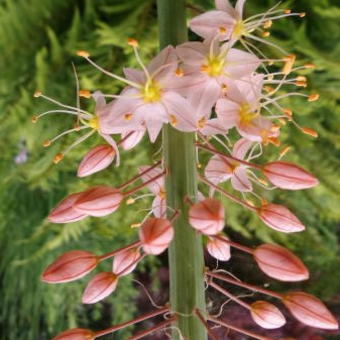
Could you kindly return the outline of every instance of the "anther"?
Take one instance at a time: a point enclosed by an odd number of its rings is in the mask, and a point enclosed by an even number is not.
[[[74,127],[74,128],[76,131],[80,131],[80,127],[81,128],[79,124],[75,124]]]
[[[302,127],[301,129],[303,133],[311,136],[315,138],[319,137],[318,136],[318,135],[317,131],[314,130],[310,128],[306,127]]]
[[[37,115],[33,115],[31,119],[31,122],[35,124],[36,122],[37,124],[38,119],[39,119]]]
[[[198,121],[197,126],[199,129],[203,129],[205,126],[207,121],[205,117],[202,118]]]
[[[126,204],[129,205],[134,204],[135,203],[135,199],[130,197],[130,198],[127,199]]]
[[[301,81],[297,80],[295,83],[296,86],[301,87],[307,87],[307,82],[305,81]]]
[[[261,36],[265,38],[270,36],[270,32],[269,31],[265,31],[261,34],[263,35]]]
[[[287,146],[283,148],[282,148],[280,152],[280,154],[279,152],[281,158],[287,154],[291,149],[291,146]]]
[[[225,27],[221,26],[220,28],[219,26],[219,33],[221,34],[225,34],[227,31]]]
[[[198,163],[197,166],[198,169],[201,169],[202,168],[202,164],[200,163]]]
[[[176,117],[173,115],[171,115],[169,116],[171,125],[176,126],[178,122]]]
[[[303,81],[307,82],[307,78],[304,76],[297,76],[296,80],[299,81]]]
[[[59,153],[54,157],[53,162],[54,164],[58,164],[63,158],[65,156],[61,153]]]
[[[268,140],[269,143],[275,145],[273,146],[279,147],[281,144],[281,142],[278,138],[274,137],[269,137]]]
[[[49,140],[45,140],[43,143],[43,147],[47,147],[51,145],[51,141]]]
[[[124,115],[124,119],[128,121],[132,119],[133,115],[132,113],[128,113]]]
[[[139,44],[137,40],[132,38],[129,38],[127,44],[128,42],[128,45],[136,48],[140,45]]]
[[[39,91],[39,90],[35,92],[33,96],[33,97],[37,98],[41,96],[42,95],[42,91]]]
[[[272,20],[268,20],[264,22],[263,27],[265,29],[267,29],[271,27],[273,23]]]
[[[299,14],[299,17],[302,18],[306,16],[306,14],[307,13],[303,12]]]
[[[83,98],[91,98],[91,92],[87,90],[80,90],[79,92],[79,96]]]
[[[131,228],[139,228],[141,225],[141,223],[133,223],[132,225],[131,223]]]
[[[90,53],[84,50],[78,50],[76,53],[77,55],[81,57],[88,58],[90,57]]]
[[[308,101],[311,102],[317,101],[320,97],[320,95],[316,93],[314,94],[312,94],[308,96]]]
[[[315,64],[311,63],[306,63],[304,66],[304,68],[311,69],[315,68],[317,66]]]
[[[179,68],[177,68],[175,72],[175,75],[178,77],[183,77],[184,76],[184,72],[183,69]]]
[[[284,14],[290,14],[291,13],[291,9],[286,9],[285,11],[284,9]]]
[[[286,61],[284,66],[282,70],[282,73],[286,75],[290,73],[295,62],[296,58],[297,57],[293,54],[286,56],[285,61]]]

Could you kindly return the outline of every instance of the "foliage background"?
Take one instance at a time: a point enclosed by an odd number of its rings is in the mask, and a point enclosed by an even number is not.
[[[71,65],[74,61],[80,76],[81,87],[90,90],[100,89],[107,93],[117,91],[119,85],[99,73],[75,56],[75,50],[87,49],[99,64],[119,72],[124,65],[135,65],[132,51],[126,44],[127,37],[135,37],[140,41],[144,58],[148,60],[157,49],[157,30],[155,1],[151,0],[43,0],[0,0],[0,203],[0,340],[46,340],[63,329],[76,326],[101,328],[130,318],[136,310],[146,307],[139,302],[141,293],[131,278],[126,278],[114,295],[101,304],[86,308],[80,304],[80,296],[86,280],[61,286],[50,286],[40,283],[39,277],[44,267],[63,251],[74,249],[85,249],[101,253],[134,239],[135,231],[128,226],[143,218],[143,203],[139,203],[131,209],[125,206],[114,215],[101,219],[92,219],[68,225],[53,225],[45,221],[48,211],[67,193],[79,191],[93,184],[118,184],[136,171],[136,166],[150,162],[159,145],[151,146],[146,142],[134,150],[122,155],[122,168],[112,168],[88,179],[78,180],[75,175],[77,163],[89,147],[101,141],[95,137],[73,150],[57,167],[51,163],[54,155],[74,140],[75,136],[68,137],[47,149],[41,147],[42,142],[71,125],[71,120],[51,116],[34,125],[30,121],[32,114],[52,108],[48,103],[31,98],[36,88],[69,104],[75,104],[75,86]],[[285,159],[297,162],[314,172],[322,183],[317,189],[300,192],[279,192],[272,194],[274,199],[290,207],[309,226],[305,233],[286,237],[270,231],[251,215],[246,215],[236,206],[228,204],[228,225],[232,236],[254,246],[263,240],[284,243],[301,256],[311,269],[312,278],[300,286],[312,293],[317,294],[339,311],[340,264],[338,239],[340,218],[339,197],[340,110],[337,105],[340,99],[340,2],[331,0],[294,0],[284,4],[307,13],[306,19],[284,20],[274,25],[272,36],[290,51],[297,54],[301,63],[312,61],[317,65],[316,72],[309,74],[308,91],[318,91],[322,99],[311,106],[298,99],[290,102],[299,123],[316,129],[321,137],[317,139],[308,138],[292,127],[283,134],[284,145],[292,145],[293,151]],[[166,260],[157,261],[152,258],[145,262],[138,275],[151,283],[155,293],[162,282],[160,273]],[[248,0],[247,10],[250,14],[265,10],[274,4],[275,0]],[[190,1],[200,8],[211,8],[213,1],[207,0]],[[249,269],[234,262],[228,268],[239,274]],[[255,274],[252,280],[261,282],[262,276]],[[128,333],[120,332],[117,339],[123,339]],[[280,284],[277,289],[288,289]]]

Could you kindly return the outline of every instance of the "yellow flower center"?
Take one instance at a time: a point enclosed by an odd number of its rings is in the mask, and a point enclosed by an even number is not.
[[[242,104],[240,107],[239,111],[240,119],[240,123],[243,125],[248,125],[252,123],[253,119],[255,119],[258,115],[258,113],[251,112],[249,104]]]
[[[95,130],[98,130],[99,128],[99,122],[98,117],[94,117],[90,119],[87,124],[88,126]]]
[[[212,77],[222,76],[224,72],[225,62],[224,58],[217,56],[211,56],[207,57],[206,62],[202,65],[201,70],[203,72],[207,74]]]
[[[233,38],[238,38],[246,34],[247,33],[246,28],[242,20],[240,20],[236,22],[232,35]]]
[[[150,81],[147,81],[144,87],[141,91],[141,93],[143,100],[147,103],[151,103],[155,102],[160,101],[162,93],[161,87],[153,80],[148,80]]]

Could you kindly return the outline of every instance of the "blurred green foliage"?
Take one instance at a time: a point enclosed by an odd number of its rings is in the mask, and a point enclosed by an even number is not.
[[[53,156],[76,139],[71,135],[47,149],[42,148],[41,143],[69,127],[73,120],[57,116],[45,118],[34,125],[29,120],[34,113],[52,109],[50,104],[31,96],[37,88],[69,105],[75,105],[75,83],[71,63],[75,63],[80,79],[81,87],[90,90],[100,89],[107,93],[118,91],[120,86],[75,56],[75,51],[81,49],[88,50],[96,61],[107,68],[120,72],[123,66],[136,66],[133,53],[126,43],[127,37],[135,37],[140,41],[144,58],[149,59],[158,48],[155,0],[77,0],[0,0],[0,148],[1,152],[0,173],[0,290],[0,316],[1,340],[44,340],[63,329],[75,326],[103,327],[130,318],[136,310],[135,299],[137,293],[131,280],[126,277],[113,297],[93,307],[85,307],[80,304],[80,296],[86,280],[59,286],[50,286],[40,283],[39,277],[44,267],[63,251],[71,249],[87,249],[98,254],[118,247],[135,238],[136,231],[130,228],[131,223],[139,222],[145,214],[143,202],[137,203],[132,210],[124,205],[117,213],[103,219],[89,219],[69,225],[54,225],[46,222],[45,218],[52,207],[68,193],[79,191],[93,184],[119,184],[136,172],[136,167],[150,162],[157,148],[145,142],[135,150],[122,154],[122,167],[109,169],[88,179],[77,179],[75,175],[78,162],[90,147],[101,142],[99,137],[93,137],[74,150],[57,166],[52,164]],[[336,297],[336,290],[340,282],[338,234],[340,217],[339,201],[340,193],[339,179],[340,151],[339,117],[340,83],[340,5],[331,0],[295,0],[284,4],[307,13],[306,19],[285,19],[275,24],[272,30],[272,39],[298,55],[299,63],[312,62],[318,66],[315,72],[303,71],[309,78],[308,91],[321,93],[321,101],[310,105],[299,99],[287,101],[286,105],[292,107],[297,121],[318,131],[321,138],[312,139],[302,134],[292,126],[283,132],[283,144],[292,146],[293,150],[285,159],[299,163],[317,175],[322,184],[316,189],[300,192],[277,192],[264,195],[290,207],[309,227],[302,235],[280,235],[263,226],[257,218],[226,202],[228,211],[228,226],[248,239],[250,244],[261,241],[273,241],[285,244],[301,255],[314,274],[304,288],[330,301]],[[265,10],[274,4],[275,0],[247,0],[249,14]],[[199,0],[190,2],[201,8],[211,8],[213,1]],[[143,268],[156,269],[156,259],[149,259]],[[268,147],[268,157],[274,157],[273,147]],[[277,51],[267,51],[276,56]],[[191,8],[190,15],[197,14]],[[88,105],[85,99],[81,105]]]

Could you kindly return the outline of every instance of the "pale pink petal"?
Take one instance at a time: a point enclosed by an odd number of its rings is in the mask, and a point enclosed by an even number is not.
[[[226,134],[228,131],[227,127],[226,129],[222,121],[216,118],[214,118],[209,120],[208,120],[203,128],[199,129],[199,130],[203,135],[208,136],[219,134]]]
[[[243,160],[250,149],[254,143],[248,139],[242,138],[235,143],[233,148],[232,155],[234,157]]]
[[[164,175],[156,180],[153,181],[147,185],[147,187],[153,194],[157,196],[158,195],[162,192],[164,191]],[[159,175],[163,172],[163,169],[156,167],[149,171],[141,177],[141,178],[144,183],[150,180]],[[145,171],[151,167],[149,166],[140,166],[138,169],[139,173],[141,173]]]
[[[182,61],[187,64],[192,65],[201,66],[203,63],[209,50],[208,46],[200,42],[186,42],[176,47],[176,50],[177,54]]]
[[[162,128],[163,124],[163,122],[158,120],[158,119],[150,117],[145,122],[146,127],[151,143],[154,143],[158,136]]]
[[[238,104],[234,102],[224,98],[217,100],[216,109],[217,117],[220,119],[223,124],[224,128],[229,129],[235,126],[239,120],[239,110],[240,108]]]
[[[242,94],[243,100],[241,103],[247,103],[250,107],[250,109],[255,111],[257,108],[259,101],[261,97],[261,93],[263,88],[263,83],[264,75],[262,74],[255,74],[257,75],[252,75],[249,77],[245,77],[239,80],[236,80],[235,83],[239,90]],[[231,99],[228,91],[228,97]]]
[[[218,34],[222,40],[229,39],[233,30],[235,22],[235,19],[231,17],[225,12],[217,10],[213,10],[202,14],[192,19],[189,24],[191,30],[200,36],[206,39],[210,40]],[[222,27],[224,31],[222,35],[220,30]]]
[[[152,211],[154,216],[158,218],[165,218],[167,210],[166,199],[162,196],[157,195],[154,199],[152,205]]]
[[[227,62],[225,69],[225,72],[229,75],[234,79],[238,79],[247,76],[251,75],[258,67],[261,63],[259,59],[254,55],[244,51],[238,49],[232,48],[228,53],[227,58],[226,56]]]
[[[209,238],[209,239],[206,246],[207,250],[211,256],[215,258],[220,261],[227,261],[230,259],[231,255],[230,250],[230,246],[228,243],[216,238],[211,237],[213,238]],[[227,238],[223,236],[224,239],[228,240]]]
[[[121,138],[125,140],[121,143],[122,148],[125,150],[129,150],[136,146],[142,139],[145,133],[145,129],[143,130],[136,131],[124,132],[121,136]],[[130,135],[127,137],[125,136]]]
[[[175,49],[171,46],[168,46],[162,50],[150,63],[147,68],[153,78],[158,81],[165,77],[166,77],[170,74],[174,74],[175,71],[177,67],[178,61]]]
[[[195,131],[197,127],[196,124],[197,120],[196,117],[196,113],[194,109],[191,105],[189,101],[177,93],[173,92],[168,92],[163,95],[163,103],[166,108],[168,116],[170,121],[172,121],[174,116],[176,122],[172,125],[178,130],[188,132]]]
[[[119,166],[120,162],[120,153],[117,145],[115,141],[111,136],[107,134],[101,134],[103,133],[99,134],[104,138],[109,145],[111,145],[115,152],[116,156],[116,166]]]
[[[225,181],[232,177],[232,168],[221,156],[215,155],[209,160],[209,161],[205,169],[205,177],[210,181],[215,184],[217,184]]]
[[[231,178],[231,183],[234,189],[235,189],[242,192],[248,192],[252,191],[252,185],[247,175],[247,170],[244,166],[239,166],[234,170],[233,175]]]
[[[231,5],[229,0],[215,0],[215,5],[216,9],[226,12],[231,13],[235,10],[234,9]]]
[[[235,7],[235,10],[237,14],[239,19],[242,19],[243,15],[244,7],[246,0],[237,0]]]
[[[127,79],[137,83],[140,84],[144,84],[146,80],[146,77],[144,72],[142,71],[130,68],[124,68],[123,71]]]

